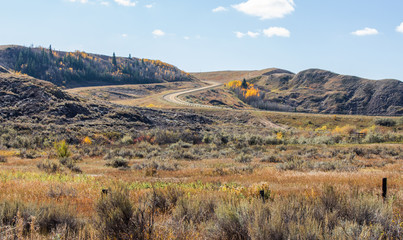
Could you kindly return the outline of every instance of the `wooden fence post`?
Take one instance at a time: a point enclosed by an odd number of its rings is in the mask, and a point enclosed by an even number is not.
[[[387,193],[387,178],[383,178],[382,185],[382,196],[385,200],[386,199]]]
[[[264,190],[260,190],[260,195],[262,199],[263,203],[265,203],[265,197]]]

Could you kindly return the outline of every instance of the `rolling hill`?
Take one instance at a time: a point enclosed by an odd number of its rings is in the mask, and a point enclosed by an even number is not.
[[[337,114],[387,115],[403,115],[403,82],[391,79],[379,80],[370,80],[353,76],[343,75],[337,74],[329,71],[317,69],[309,69],[295,74],[285,70],[272,68],[256,71],[228,71],[193,74],[199,78],[205,80],[219,81],[226,84],[232,80],[241,80],[245,78],[259,89],[260,93],[259,99],[255,99],[251,105],[262,109],[318,113]]]
[[[20,75],[13,73],[8,73],[0,68],[0,123],[8,123],[39,124],[43,126],[51,125],[64,126],[73,125],[83,127],[91,127],[103,129],[110,128],[119,128],[123,131],[130,129],[141,129],[153,127],[193,127],[212,122],[210,119],[195,114],[191,114],[166,110],[156,110],[144,108],[128,107],[116,105],[91,99],[80,98],[72,95],[49,82],[37,79],[24,75]]]
[[[51,82],[58,86],[68,87],[69,88],[74,87],[127,84],[156,83],[183,81],[190,81],[195,80],[191,75],[182,71],[174,66],[158,60],[141,59],[132,57],[126,58],[85,53],[80,51],[70,52],[57,51],[40,47],[37,48],[9,45],[7,46],[0,46],[0,65],[19,73],[28,75],[43,80]]]

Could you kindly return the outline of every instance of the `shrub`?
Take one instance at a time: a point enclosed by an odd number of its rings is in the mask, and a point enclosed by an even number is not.
[[[261,145],[264,141],[261,136],[260,136],[252,135],[254,136],[250,136],[248,140],[248,144],[251,146],[256,145]]]
[[[122,144],[127,145],[132,144],[136,141],[134,141],[132,136],[128,135],[126,135],[120,140]]]
[[[168,188],[154,190],[153,192],[148,195],[148,201],[152,203],[156,211],[160,213],[164,213],[171,212],[176,205],[178,201],[184,194],[184,192],[180,189],[176,187],[169,187],[171,186],[167,187]]]
[[[220,205],[217,209],[216,215],[217,217],[216,225],[215,238],[220,239],[245,240],[251,239],[249,229],[248,230],[249,223],[248,214],[243,206],[235,206],[231,204],[229,205]]]
[[[69,149],[69,147],[65,140],[61,140],[63,141],[56,142],[54,143],[54,147],[56,151],[56,153],[59,158],[66,158],[70,157],[71,153]]]
[[[51,204],[43,204],[38,206],[34,205],[29,205],[18,202],[6,201],[0,202],[0,224],[8,226],[14,226],[14,235],[18,229],[19,226],[25,235],[31,230],[37,227],[42,234],[48,234],[57,229],[63,226],[68,232],[75,233],[81,228],[82,224],[75,216],[70,213],[73,211],[66,206],[61,207]],[[35,224],[35,227],[30,225]]]
[[[113,189],[107,196],[100,199],[96,205],[96,210],[98,217],[97,222],[101,235],[105,239],[128,239],[133,233],[137,236],[142,235],[142,233],[137,231],[136,226],[133,226],[132,220],[134,213],[134,208],[131,202],[130,202],[128,190],[122,187],[118,187]]]
[[[381,134],[373,132],[369,132],[371,133],[368,133],[365,137],[363,141],[365,143],[380,143],[385,142],[384,136],[381,135]]]
[[[19,157],[23,159],[25,158],[26,159],[33,159],[37,158],[37,155],[35,150],[28,150],[24,148],[25,149],[21,149],[19,153]]]
[[[48,173],[52,173],[61,172],[62,170],[62,166],[59,164],[53,161],[47,160],[43,160],[37,164],[38,169],[42,170]]]
[[[99,237],[102,239],[152,239],[152,235],[154,220],[154,205],[146,200],[141,200],[138,207],[135,207],[129,199],[129,193],[128,189],[122,186],[115,186],[106,197],[105,196],[98,201],[95,208],[96,209],[97,217],[96,224],[99,230]]]
[[[394,119],[386,118],[375,119],[375,124],[380,126],[391,127],[395,126],[397,124],[395,120]]]
[[[7,162],[7,158],[4,156],[0,155],[0,163],[4,163]]]
[[[202,142],[206,144],[208,144],[212,143],[213,139],[210,134],[205,134],[203,137]]]
[[[242,153],[243,154],[238,155],[235,159],[236,162],[245,163],[250,163],[252,161],[252,157],[250,155]]]
[[[49,190],[48,190],[47,194],[49,197],[59,199],[63,197],[75,197],[76,195],[76,191],[74,188],[61,184],[57,184],[59,185],[54,185],[50,186]]]
[[[281,162],[281,160],[275,156],[273,155],[269,155],[271,156],[265,156],[259,161],[264,162],[277,163]]]
[[[177,163],[172,163],[174,164],[163,162],[154,161],[152,162],[147,161],[140,164],[136,164],[132,165],[132,169],[139,170],[147,169],[151,168],[156,170],[171,171],[175,171],[179,169],[179,167]]]
[[[113,159],[106,164],[108,166],[110,166],[116,168],[128,168],[128,164],[129,162],[125,159],[121,157],[117,157]]]
[[[217,206],[217,201],[212,198],[203,199],[199,199],[182,198],[178,202],[176,207],[173,212],[173,217],[176,221],[181,222],[199,224],[203,222],[206,222],[215,217],[215,210]]]

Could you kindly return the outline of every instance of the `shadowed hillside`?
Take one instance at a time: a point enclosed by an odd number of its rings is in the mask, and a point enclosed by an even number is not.
[[[51,49],[14,46],[0,46],[0,65],[20,73],[51,82],[59,86],[72,87],[106,85],[128,84],[155,83],[181,81],[189,81],[194,79],[190,75],[171,65],[157,60],[141,59],[132,57],[126,58],[112,56],[112,57],[102,55],[90,54],[78,51],[74,52],[68,52],[56,51]]]
[[[10,73],[0,73],[0,122],[11,121],[15,122],[41,124],[77,124],[81,126],[98,126],[102,128],[110,126],[119,126],[123,128],[146,128],[154,126],[164,127],[165,126],[195,126],[200,124],[211,123],[209,119],[193,114],[180,113],[168,111],[162,111],[130,107],[117,106],[112,104],[96,102],[90,99],[82,99],[72,96],[51,83],[27,76]]]
[[[203,73],[194,75],[201,79],[220,81],[226,83],[233,81],[241,81],[245,79],[259,91],[252,97],[246,97],[247,89],[241,89],[241,86],[233,83],[232,85],[237,85],[239,89],[232,88],[235,95],[245,102],[256,108],[268,110],[339,114],[383,115],[403,115],[403,82],[391,79],[381,80],[370,80],[352,76],[338,74],[328,71],[317,69],[311,69],[303,71],[297,74],[281,69],[272,68],[258,71],[234,71]],[[203,99],[207,101],[212,99]]]
[[[283,104],[302,110],[311,112],[328,113],[351,114],[380,115],[403,115],[403,82],[389,79],[385,80],[369,80],[353,76],[341,75],[324,70],[314,69],[310,69],[302,72],[295,75],[287,73],[268,73],[254,79],[251,79],[262,92],[265,92],[265,100]]]

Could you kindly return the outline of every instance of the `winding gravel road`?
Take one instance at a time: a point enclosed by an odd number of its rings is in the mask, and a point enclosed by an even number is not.
[[[211,85],[199,88],[186,90],[173,93],[167,94],[163,96],[163,99],[167,101],[175,104],[188,106],[193,107],[208,108],[227,109],[231,109],[229,108],[222,107],[207,105],[191,103],[184,101],[178,98],[178,97],[182,95],[210,89],[218,87],[224,84],[220,83],[219,83],[211,81],[203,81],[203,82]]]
[[[215,106],[200,104],[190,103],[180,99],[178,97],[182,95],[206,90],[215,88],[224,85],[221,83],[219,83],[211,81],[203,81],[203,82],[211,85],[199,88],[186,90],[172,93],[164,95],[163,98],[164,100],[175,104],[192,107],[202,108],[219,109],[237,111],[250,111],[261,112],[265,112],[267,111],[255,109],[253,110],[241,110],[224,107]],[[270,128],[281,129],[285,129],[285,128],[274,123],[269,120],[270,119],[260,117],[259,120],[263,125]]]

